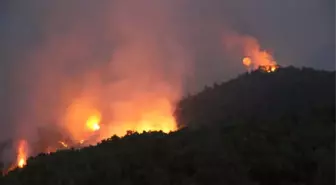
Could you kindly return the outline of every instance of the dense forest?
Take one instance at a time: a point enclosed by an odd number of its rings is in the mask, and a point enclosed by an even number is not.
[[[129,185],[133,184],[146,185],[152,184],[157,185],[210,185],[214,184],[233,185],[326,185],[335,184],[335,72],[322,71],[306,68],[287,67],[278,69],[275,73],[266,73],[259,70],[243,74],[236,78],[227,82],[207,87],[200,93],[187,96],[179,102],[175,112],[175,116],[180,126],[178,131],[167,134],[160,132],[131,133],[122,138],[115,136],[103,141],[97,145],[80,149],[72,149],[59,151],[50,155],[42,154],[29,159],[26,167],[14,170],[0,178],[0,184],[11,185],[92,185],[116,184]]]

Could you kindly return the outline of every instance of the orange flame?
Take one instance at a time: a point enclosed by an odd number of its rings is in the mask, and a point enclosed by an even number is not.
[[[162,131],[166,133],[177,130],[176,122],[172,112],[173,112],[173,107],[169,101],[163,98],[159,98],[151,97],[153,98],[149,103],[143,99],[120,103],[118,105],[114,105],[115,111],[114,120],[111,121],[107,130],[102,130],[105,137],[109,137],[114,134],[120,136],[125,135],[129,130],[134,131],[141,133],[144,131]],[[131,107],[140,107],[138,108],[134,108],[131,112],[129,111]]]
[[[270,64],[264,65],[262,65],[258,66],[257,64],[253,63],[252,59],[249,57],[244,57],[243,59],[243,63],[245,67],[249,70],[251,69],[251,65],[254,65],[254,68],[258,68],[263,71],[268,73],[275,72],[279,67],[274,61],[269,63]]]
[[[244,55],[244,58],[242,60],[243,65],[249,70],[255,69],[259,69],[265,72],[275,72],[278,68],[279,67],[273,57],[271,53],[267,51],[262,49],[257,39],[251,36],[245,35],[240,35],[236,33],[228,33],[224,35],[224,44],[226,51],[227,49],[229,53],[239,53],[239,55]]]
[[[273,72],[278,68],[277,64],[273,57],[270,53],[266,51],[261,49],[259,44],[257,40],[255,39],[251,39],[253,40],[247,40],[244,46],[244,54],[248,56],[243,59],[243,63],[246,67],[247,66],[246,63],[249,63],[248,67],[249,66],[253,65],[251,66],[255,69],[259,69],[258,68],[268,73]]]
[[[176,130],[176,125],[175,120],[173,117],[173,116],[168,115],[164,115],[161,113],[153,111],[154,112],[149,112],[143,115],[143,119],[139,121],[137,125],[135,130],[139,132],[144,131],[160,131],[160,130],[166,133]]]
[[[243,64],[246,68],[249,72],[252,68],[251,67],[252,63],[252,59],[249,57],[244,57],[243,60]]]
[[[59,141],[59,142],[63,147],[68,148],[68,144],[62,141]]]
[[[243,63],[246,67],[250,67],[250,66],[252,63],[252,61],[250,57],[244,57],[243,59]]]
[[[89,135],[96,131],[100,130],[101,126],[100,127],[101,116],[100,112],[92,106],[90,101],[84,98],[81,98],[73,103],[68,108],[64,123],[66,124],[65,126],[68,130],[71,136],[74,141],[78,141],[78,143],[81,143],[81,140],[86,140]]]
[[[100,129],[100,125],[99,124],[101,117],[100,115],[92,115],[94,116],[90,116],[87,121],[86,124],[87,128],[91,130],[92,131],[96,131]]]
[[[269,73],[274,72],[279,68],[277,65],[267,65],[263,66],[260,66],[260,69],[265,72]]]
[[[22,168],[26,165],[27,155],[27,142],[25,140],[21,140],[19,143],[18,149],[17,153],[18,151],[17,158],[17,167]]]
[[[267,73],[274,72],[278,69],[278,66],[276,62],[273,58],[271,54],[266,51],[264,51],[260,50],[259,46],[254,46],[256,47],[247,47],[245,48],[246,52],[249,56],[243,58],[243,64],[249,69],[251,65],[254,69],[259,69]]]

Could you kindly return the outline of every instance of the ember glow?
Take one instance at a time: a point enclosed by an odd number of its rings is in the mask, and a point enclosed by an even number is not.
[[[96,131],[100,129],[100,125],[99,125],[101,117],[100,119],[100,115],[92,115],[94,116],[90,116],[87,121],[86,124],[87,128],[88,128],[93,131]]]
[[[26,165],[27,155],[27,146],[28,146],[26,141],[25,140],[21,140],[19,143],[17,154],[17,167],[22,168]]]
[[[252,63],[252,61],[250,57],[244,57],[243,59],[243,63],[248,69]]]
[[[68,144],[64,143],[66,142],[60,141],[59,142],[63,147],[68,148]]]
[[[260,66],[259,69],[263,71],[269,73],[274,72],[280,67],[277,65],[263,65],[265,66]]]
[[[65,117],[64,122],[64,126],[68,131],[72,140],[76,143],[81,143],[82,140],[86,140],[92,133],[97,131],[100,129],[101,113],[94,107],[89,99],[81,98],[73,102],[68,108]]]
[[[144,119],[140,121],[135,130],[139,132],[146,131],[162,131],[166,133],[176,130],[176,124],[174,118],[171,116],[165,116],[153,113],[154,114],[149,113],[148,115],[149,115],[147,119],[146,118],[146,114]]]

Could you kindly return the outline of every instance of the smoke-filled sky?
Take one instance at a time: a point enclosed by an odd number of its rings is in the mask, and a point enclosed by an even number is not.
[[[305,66],[333,70],[335,63],[334,13],[335,7],[333,0],[171,0],[103,0],[98,1],[86,0],[2,0],[0,4],[0,54],[1,74],[0,95],[2,102],[0,139],[16,135],[24,135],[29,138],[36,133],[27,130],[46,124],[60,124],[72,132],[78,130],[77,126],[69,126],[68,122],[81,122],[80,118],[75,116],[98,110],[102,113],[106,112],[112,122],[109,130],[123,130],[114,126],[120,123],[129,123],[149,117],[155,117],[159,120],[171,112],[172,106],[184,93],[201,89],[205,85],[228,80],[245,70],[237,53],[228,52],[224,46],[231,35],[246,35],[257,40],[262,48],[272,51],[276,61],[281,65]],[[81,110],[71,110],[80,105]],[[72,133],[74,138],[82,133]],[[158,112],[152,110],[163,110]]]

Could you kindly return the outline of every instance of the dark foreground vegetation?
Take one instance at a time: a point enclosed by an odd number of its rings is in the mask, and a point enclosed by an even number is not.
[[[331,185],[335,183],[335,72],[327,72],[308,69],[282,68],[275,73],[267,74],[257,71],[250,74],[245,74],[231,81],[209,88],[196,95],[190,96],[181,101],[176,112],[176,117],[180,124],[186,127],[174,133],[166,134],[159,132],[154,132],[138,134],[134,133],[121,138],[115,136],[97,145],[78,150],[69,150],[59,151],[51,155],[42,155],[29,159],[28,164],[25,168],[15,170],[0,179],[0,184],[13,185],[86,185],[123,184],[121,185],[139,184],[166,185],[170,184],[197,185],[218,185]]]

